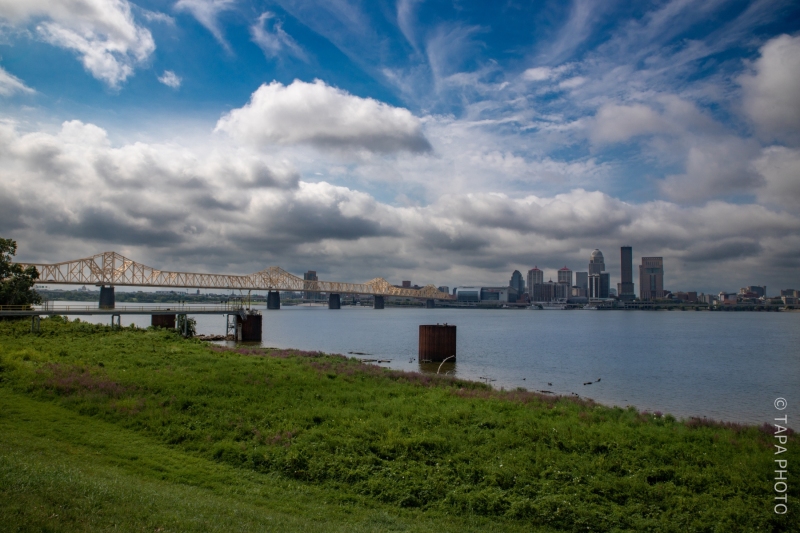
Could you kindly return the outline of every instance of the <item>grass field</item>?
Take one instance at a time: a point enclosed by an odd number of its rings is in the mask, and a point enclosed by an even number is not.
[[[30,334],[28,321],[0,323],[0,529],[12,531],[232,531],[797,531],[797,508],[782,516],[773,514],[774,438],[768,428],[714,424],[603,406],[567,398],[551,398],[523,391],[495,391],[483,385],[444,377],[390,371],[336,355],[245,347],[230,350],[184,339],[168,331],[122,329],[53,319],[42,321],[41,334]],[[798,436],[792,435],[782,458],[799,465]],[[788,498],[797,503],[798,486],[792,481]]]

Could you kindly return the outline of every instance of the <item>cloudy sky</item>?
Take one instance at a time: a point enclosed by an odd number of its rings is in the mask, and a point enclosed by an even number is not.
[[[800,288],[800,5],[791,1],[662,0],[657,2],[348,0],[177,0],[0,0],[0,235],[18,240],[21,260],[55,262],[113,250],[158,268],[245,274],[275,264],[297,274],[315,268],[324,280],[365,281],[375,277],[441,285],[506,283],[514,269],[544,268],[548,277],[563,265],[583,271],[594,247],[603,250],[614,285],[619,279],[619,246],[633,245],[635,264],[642,255],[664,256],[667,289],[715,291],[765,283],[773,295],[780,288]]]

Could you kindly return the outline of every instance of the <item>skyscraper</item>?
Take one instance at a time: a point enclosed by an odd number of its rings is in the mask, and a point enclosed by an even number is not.
[[[303,277],[304,281],[304,287],[308,289],[317,289],[317,283],[313,283],[319,280],[318,279],[316,271],[310,270],[305,273]],[[303,293],[306,300],[315,300],[319,299],[320,293],[316,292],[307,291]]]
[[[558,271],[558,277],[557,279],[558,283],[567,283],[571,288],[572,284],[572,271],[565,266]]]
[[[528,271],[527,276],[527,285],[529,294],[533,299],[533,289],[534,285],[543,283],[543,271],[539,269],[535,266],[534,268]]]
[[[610,279],[610,274],[606,272],[602,272],[597,274],[589,274],[588,279],[588,287],[587,296],[590,298],[600,298],[604,299],[609,297]]]
[[[599,249],[595,249],[591,254],[589,263],[588,274],[599,274],[605,270],[604,257],[602,253]]]
[[[621,283],[618,283],[617,292],[621,300],[633,300],[635,297],[634,285],[632,275],[632,247],[628,246],[623,246],[621,249]]]
[[[575,272],[575,285],[581,288],[584,292],[584,294],[588,294],[588,272]]]
[[[664,297],[663,280],[664,270],[662,257],[642,257],[642,263],[639,267],[640,279],[640,299],[645,300],[659,299]]]
[[[511,287],[517,291],[517,295],[520,296],[525,292],[525,281],[523,278],[521,273],[516,269],[512,274],[509,284]]]

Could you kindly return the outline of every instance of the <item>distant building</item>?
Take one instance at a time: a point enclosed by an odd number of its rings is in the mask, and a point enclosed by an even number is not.
[[[595,249],[591,254],[589,264],[589,268],[588,275],[599,274],[605,270],[604,257],[602,253],[599,249]]]
[[[314,282],[318,281],[318,279],[316,271],[310,270],[303,275],[305,289],[306,288],[315,288],[318,286]],[[304,291],[304,299],[311,300],[316,300],[320,298],[319,292],[314,291]]]
[[[694,303],[698,302],[698,296],[697,292],[693,291],[686,292],[682,291],[677,291],[674,295],[675,298],[684,302],[690,303]]]
[[[588,294],[588,272],[575,272],[575,285],[583,289],[584,295]]]
[[[543,271],[539,269],[535,266],[534,268],[528,271],[527,276],[527,287],[532,300],[533,300],[533,289],[534,285],[543,283]]]
[[[449,294],[450,292],[449,286],[440,286],[436,289],[440,292],[446,293]]]
[[[780,296],[784,298],[784,296],[797,298],[800,297],[800,291],[799,291],[795,289],[784,289],[780,291]]]
[[[518,295],[515,289],[509,286],[505,287],[456,287],[455,291],[456,297],[458,302],[502,302],[506,303],[511,302],[516,302]]]
[[[633,279],[633,273],[632,264],[633,260],[632,251],[632,247],[628,246],[623,246],[621,249],[621,281],[617,287],[617,293],[620,299],[620,300],[627,301],[635,299],[635,293]]]
[[[576,285],[571,288],[571,297],[576,297],[574,298],[582,297],[586,297],[587,295],[586,290],[582,287]]]
[[[522,295],[525,291],[525,281],[521,273],[516,269],[512,274],[509,284],[510,288],[511,287],[515,290],[518,295]]]
[[[411,281],[409,280],[403,280],[401,283],[401,287],[404,288],[411,288]]]
[[[557,282],[560,283],[567,283],[571,288],[572,284],[572,276],[573,272],[565,266],[563,268],[559,269],[558,273]]]
[[[612,298],[617,296],[617,290],[613,288],[609,288],[609,297],[611,297]]]
[[[538,283],[533,286],[531,297],[531,302],[548,302],[556,299],[556,285],[558,285],[551,280],[546,283]]]
[[[750,297],[762,298],[766,296],[766,286],[750,286],[741,288],[739,293],[742,295],[746,295]]]
[[[604,299],[609,298],[610,278],[610,273],[605,272],[594,274],[589,274],[588,291],[587,296],[592,299]]]
[[[720,292],[718,296],[718,303],[722,305],[735,305],[737,302],[737,294],[735,293]]]
[[[663,261],[663,257],[642,257],[642,262],[639,267],[640,281],[640,299],[645,300],[650,300],[659,299],[664,297],[663,279],[664,274]]]
[[[456,287],[454,290],[455,295],[458,302],[479,302],[481,297],[481,287]]]

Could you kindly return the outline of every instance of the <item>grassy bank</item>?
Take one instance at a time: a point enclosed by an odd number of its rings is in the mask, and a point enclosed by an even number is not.
[[[389,371],[338,356],[294,351],[211,347],[164,331],[112,330],[105,326],[45,320],[38,335],[29,334],[29,322],[0,322],[0,514],[9,530],[79,530],[117,527],[122,530],[494,531],[791,531],[797,509],[782,517],[773,514],[773,438],[765,428],[703,424],[564,398],[549,398],[522,391],[504,392],[449,378]],[[793,435],[782,457],[799,464],[798,437]],[[790,483],[790,500],[797,501],[798,484]]]

